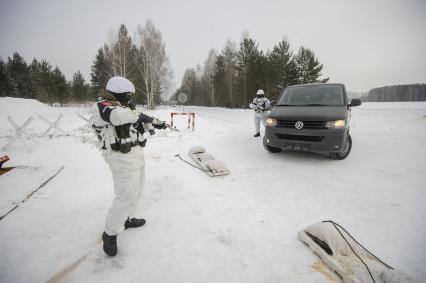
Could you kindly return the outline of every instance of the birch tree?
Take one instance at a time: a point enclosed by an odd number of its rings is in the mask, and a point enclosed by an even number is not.
[[[205,62],[204,63],[203,70],[202,83],[201,81],[202,86],[206,93],[208,98],[208,105],[213,107],[216,106],[216,102],[214,87],[214,76],[216,72],[216,60],[217,54],[216,50],[212,49],[209,50],[208,56]]]
[[[167,88],[169,84],[171,71],[169,67],[169,64],[165,49],[165,45],[163,41],[161,32],[157,30],[152,21],[148,20],[144,26],[138,26],[136,34],[138,50],[137,55],[137,73],[142,77],[144,86],[142,91],[145,95],[147,99],[148,108],[153,109],[155,105],[155,96],[158,95]]]

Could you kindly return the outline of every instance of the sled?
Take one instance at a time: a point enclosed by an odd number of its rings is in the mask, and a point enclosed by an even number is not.
[[[26,201],[37,191],[43,187],[63,169],[63,166],[16,166],[18,167],[7,168],[3,168],[9,170],[0,176],[0,220],[1,220],[18,207],[22,203]]]
[[[307,245],[332,271],[336,273],[344,283],[362,283],[366,282],[387,283],[415,283],[412,279],[404,273],[394,269],[382,261],[366,249],[360,244],[342,227],[338,224],[331,221],[327,221],[311,225],[298,233],[299,239]]]
[[[226,175],[230,173],[230,172],[226,166],[221,162],[215,159],[214,156],[206,152],[205,148],[201,146],[195,146],[190,149],[188,153],[190,157],[194,159],[194,160],[204,172],[206,172],[209,176],[213,177],[217,176]]]

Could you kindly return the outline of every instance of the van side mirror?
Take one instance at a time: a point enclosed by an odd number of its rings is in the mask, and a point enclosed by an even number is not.
[[[358,106],[362,104],[360,99],[352,99],[350,103],[349,105],[348,103],[348,107],[353,107]]]

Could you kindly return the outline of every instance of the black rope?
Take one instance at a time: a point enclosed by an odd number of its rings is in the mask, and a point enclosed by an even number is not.
[[[354,241],[367,252],[376,259],[388,268],[391,269],[395,269],[385,263],[359,243],[348,231],[339,224],[331,220],[327,220],[321,222],[325,223],[324,222],[332,223],[336,229],[348,245],[352,251],[359,259],[364,265],[366,268],[373,282],[375,283],[374,277],[373,276],[368,266],[354,250],[346,238],[341,232],[338,227],[339,227]]]
[[[206,173],[206,172],[210,172],[212,175],[216,176],[215,173],[220,173],[220,171],[217,171],[219,170],[209,168],[209,166],[207,166],[208,169],[207,170],[194,165],[191,163],[183,159],[180,155],[181,154],[176,154],[175,157],[177,157],[181,159],[181,160],[195,168],[196,168]]]
[[[343,235],[341,232],[333,222],[331,222],[342,237],[348,245],[353,252],[360,260],[362,262],[366,268],[373,282],[374,283],[375,283],[374,277],[372,275],[370,270],[368,266],[354,250],[350,244],[347,240]]]
[[[197,166],[196,166],[189,162],[183,159],[180,155],[181,154],[176,154],[175,157],[177,157],[186,163],[192,166],[193,167],[198,169],[204,172],[207,172],[207,170],[205,170]]]
[[[385,266],[390,269],[394,270],[394,268],[387,264],[372,253],[355,239],[346,229],[339,224],[331,220],[323,221],[324,222],[329,222],[334,224],[341,228],[347,235],[361,247],[372,256],[377,260],[383,264]]]

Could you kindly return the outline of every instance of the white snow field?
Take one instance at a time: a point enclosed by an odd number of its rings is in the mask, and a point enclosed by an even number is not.
[[[196,113],[195,132],[185,129],[186,118],[180,117],[177,123],[182,132],[161,131],[149,138],[145,151],[146,169],[146,184],[139,210],[141,216],[148,220],[143,228],[126,230],[118,238],[119,254],[111,259],[104,254],[100,237],[103,231],[105,216],[113,197],[112,177],[98,150],[90,144],[80,142],[80,129],[86,122],[75,114],[88,109],[70,108],[52,108],[33,100],[0,98],[0,149],[13,133],[7,115],[21,125],[32,113],[36,118],[27,131],[34,135],[43,132],[48,125],[36,117],[41,113],[50,121],[62,112],[61,128],[73,135],[67,136],[34,138],[36,142],[26,141],[30,151],[18,140],[7,150],[0,153],[11,156],[7,166],[65,166],[61,172],[28,200],[0,221],[0,282],[264,282],[340,282],[297,237],[298,231],[313,223],[330,218],[342,225],[358,240],[388,264],[407,273],[420,282],[426,282],[426,103],[366,103],[352,111],[351,133],[353,140],[352,152],[346,160],[336,161],[319,154],[292,152],[274,154],[264,151],[261,138],[254,138],[253,113],[249,110],[235,110],[219,108],[184,107]],[[231,174],[213,178],[176,158],[176,153],[191,161],[186,152],[194,145],[201,145],[229,168]],[[170,122],[170,112],[177,109],[162,108],[145,112]],[[0,198],[2,186],[0,175]]]

